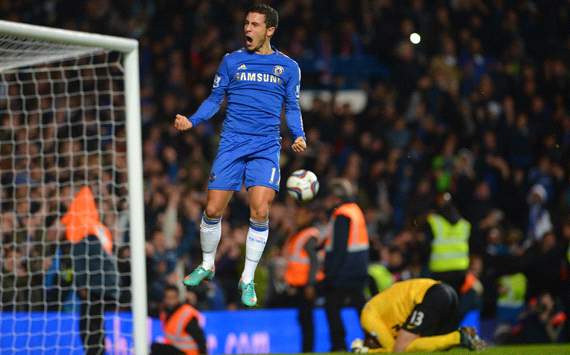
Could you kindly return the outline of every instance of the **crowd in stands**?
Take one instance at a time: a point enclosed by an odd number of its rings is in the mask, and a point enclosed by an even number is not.
[[[526,300],[548,294],[559,307],[568,306],[570,219],[570,38],[568,31],[570,5],[566,1],[397,0],[269,1],[280,13],[280,25],[272,44],[301,64],[303,89],[328,89],[333,93],[333,100],[315,99],[303,115],[309,150],[299,157],[290,150],[291,138],[284,126],[281,159],[283,178],[300,167],[314,171],[324,187],[332,177],[344,176],[358,189],[357,200],[365,212],[372,245],[371,259],[383,263],[398,280],[424,275],[426,258],[422,245],[426,214],[432,209],[436,193],[450,192],[455,205],[473,227],[470,239],[471,271],[483,282],[483,316],[493,316],[500,291],[497,279],[506,274],[523,273],[528,281]],[[144,188],[148,293],[151,308],[160,303],[165,285],[181,285],[181,278],[200,261],[199,224],[205,201],[208,177],[223,119],[223,109],[210,121],[181,134],[172,125],[176,113],[191,114],[208,95],[214,74],[223,55],[242,46],[242,23],[249,1],[189,0],[162,1],[46,0],[39,6],[30,0],[13,0],[0,3],[0,16],[4,19],[137,38],[140,42],[141,95],[143,128]],[[248,223],[247,193],[236,193],[223,220],[223,232],[216,263],[216,281],[187,294],[202,309],[231,309],[239,307],[237,289]],[[294,228],[289,217],[296,206],[282,188],[271,210],[270,237],[258,275],[259,297],[266,306],[280,306],[286,291],[281,278],[282,264],[280,247]],[[4,205],[1,212],[3,257],[1,279],[3,285],[36,285],[24,277],[28,273],[40,278],[50,265],[24,262],[30,251],[10,235],[27,223],[20,213],[31,207]],[[334,92],[349,87],[364,91],[368,100],[363,111],[357,113],[350,104],[336,104]],[[415,46],[408,38],[413,31],[421,34],[421,42]],[[352,69],[364,61],[370,64],[369,71]],[[318,223],[325,225],[328,211],[320,211]],[[129,249],[121,249],[121,260],[128,260]],[[3,129],[10,123],[5,117],[0,117]],[[39,219],[47,228],[53,220]]]

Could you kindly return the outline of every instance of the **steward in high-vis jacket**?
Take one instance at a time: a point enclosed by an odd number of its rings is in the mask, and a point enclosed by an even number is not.
[[[160,318],[164,334],[164,344],[153,344],[152,349],[152,354],[174,354],[199,355],[207,354],[207,348],[205,334],[200,324],[202,316],[195,308],[188,304],[180,302],[179,290],[174,286],[166,286],[164,296]]]
[[[301,327],[302,341],[302,352],[313,352],[314,340],[314,329],[313,312],[316,295],[316,286],[317,282],[322,281],[324,277],[322,270],[322,260],[324,256],[321,252],[320,244],[321,240],[321,231],[313,225],[313,221],[315,214],[315,204],[310,205],[299,205],[296,210],[295,215],[295,223],[297,230],[293,235],[288,238],[283,248],[283,255],[286,260],[285,280],[289,286],[293,289],[295,299],[295,303],[298,307],[298,319]]]
[[[119,275],[116,258],[113,252],[113,240],[110,230],[101,222],[94,195],[90,187],[84,186],[79,191],[69,205],[65,214],[61,219],[61,224],[65,226],[65,235],[71,246],[71,262],[73,270],[73,280],[78,294],[81,299],[79,329],[85,353],[89,355],[102,355],[105,351],[104,316],[105,310],[116,308],[119,296]]]
[[[348,304],[356,308],[359,314],[365,303],[364,290],[368,276],[369,250],[369,241],[364,214],[360,208],[353,200],[354,192],[351,183],[345,179],[336,179],[331,182],[325,204],[334,208],[331,215],[330,226],[330,231],[327,236],[326,245],[324,286],[325,290],[325,309],[330,331],[332,351],[346,351],[345,330],[340,314],[342,308]]]
[[[428,225],[426,229],[427,240],[430,244],[429,267],[431,278],[442,281],[450,285],[459,293],[465,279],[469,265],[469,239],[471,232],[471,224],[461,216],[453,204],[449,193],[439,194],[436,200],[437,208],[435,212],[428,215],[427,220]]]

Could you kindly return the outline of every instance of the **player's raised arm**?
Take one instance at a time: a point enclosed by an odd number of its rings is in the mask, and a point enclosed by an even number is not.
[[[229,73],[227,63],[227,54],[222,60],[213,81],[212,90],[208,98],[203,102],[195,113],[188,118],[185,116],[178,114],[175,119],[174,125],[177,130],[187,130],[198,124],[211,118],[219,111],[220,107],[226,93],[229,82]]]
[[[295,63],[295,69],[293,73],[291,73],[286,85],[286,91],[285,114],[288,128],[294,139],[294,142],[292,146],[293,151],[298,152],[302,152],[306,150],[306,144],[301,112],[299,103],[301,74],[300,68]]]

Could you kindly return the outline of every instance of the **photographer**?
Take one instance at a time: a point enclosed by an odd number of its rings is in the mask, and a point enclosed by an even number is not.
[[[562,331],[568,318],[563,310],[550,293],[543,293],[536,298],[530,300],[528,306],[528,311],[524,314],[518,327],[514,328],[515,343],[550,343],[567,341]]]

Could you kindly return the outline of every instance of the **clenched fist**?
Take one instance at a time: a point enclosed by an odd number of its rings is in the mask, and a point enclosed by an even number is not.
[[[174,126],[177,130],[184,131],[192,128],[193,125],[189,119],[183,115],[177,114],[174,122]]]
[[[307,146],[304,138],[302,137],[298,137],[291,146],[293,151],[299,153],[299,152],[303,152],[306,150]]]

